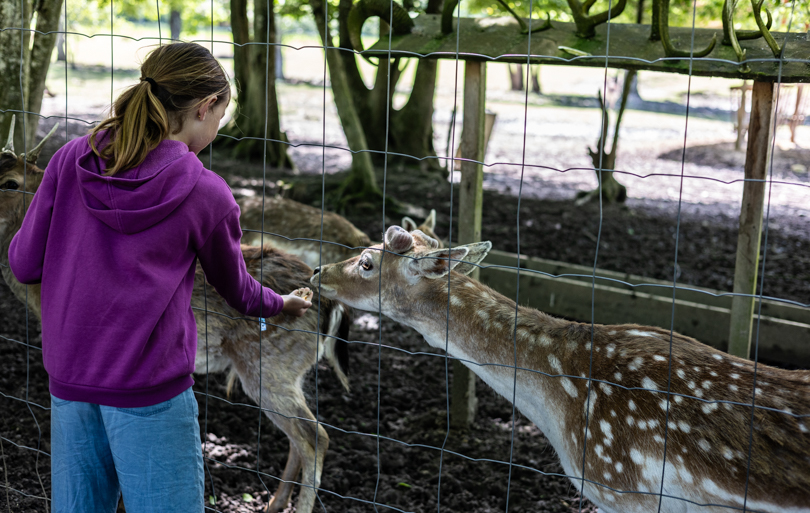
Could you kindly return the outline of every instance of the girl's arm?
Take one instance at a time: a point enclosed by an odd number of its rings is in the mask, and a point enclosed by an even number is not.
[[[9,265],[16,279],[23,284],[36,284],[41,283],[47,238],[50,228],[56,188],[50,172],[45,172],[41,183],[31,202],[20,229],[14,236],[9,248]]]
[[[239,223],[239,208],[235,206],[221,221],[198,252],[198,257],[207,279],[231,307],[246,315],[257,317],[271,317],[279,314],[284,306],[285,298],[268,288],[263,286],[248,273],[240,247],[242,233]]]

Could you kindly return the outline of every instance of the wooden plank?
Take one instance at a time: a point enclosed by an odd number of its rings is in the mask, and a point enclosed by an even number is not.
[[[752,91],[752,102],[745,167],[745,179],[740,217],[733,290],[735,294],[756,295],[766,178],[771,155],[774,115],[774,100],[775,88],[773,82],[755,82]],[[749,359],[753,322],[753,317],[756,298],[748,296],[734,296],[732,302],[729,341],[729,353]]]
[[[553,28],[531,34],[531,63],[580,66],[605,68],[605,54],[609,55],[607,67],[690,74],[690,59],[672,60],[666,58],[662,43],[649,41],[650,25],[610,23],[610,46],[607,45],[607,24],[596,26],[596,37],[585,40],[576,36],[574,23],[553,22]],[[459,33],[441,34],[440,15],[428,15],[422,14],[413,19],[415,27],[410,34],[392,37],[391,48],[393,56],[472,60],[496,60],[500,62],[526,64],[529,37],[521,33],[516,20],[510,17],[460,18]],[[715,33],[719,40],[708,57],[693,60],[691,72],[695,76],[710,76],[768,81],[780,81],[780,68],[777,60],[763,39],[741,41],[751,71],[742,71],[732,47],[721,44],[722,29],[696,28],[695,33],[695,49],[705,48]],[[810,43],[805,33],[771,33],[780,45],[785,45],[785,59],[781,71],[781,83],[810,82]],[[678,49],[688,50],[692,39],[692,27],[670,27],[671,38]],[[388,53],[388,36],[365,51],[370,55]],[[561,45],[592,54],[585,57],[578,57],[559,49]],[[533,20],[534,26],[542,22]]]
[[[632,274],[596,269],[596,283],[632,292],[636,291],[671,299],[673,295],[673,285],[671,281],[659,280]],[[593,268],[589,266],[584,266],[522,255],[520,259],[520,268],[556,276],[562,276],[568,279],[584,282],[590,285]],[[682,300],[710,306],[714,306],[731,310],[732,298],[729,292],[679,283],[676,288],[676,298]],[[810,307],[803,307],[779,301],[765,299],[762,303],[762,315],[774,318],[810,325]],[[491,250],[481,266],[516,266],[518,261],[517,255],[503,251]]]
[[[583,322],[590,322],[592,283],[566,278],[554,278],[537,273],[521,272],[519,304],[532,307],[553,315]],[[623,324],[632,323],[670,328],[673,304],[672,298],[596,284],[595,295],[594,322],[600,324]],[[810,365],[810,325],[766,316],[756,318],[759,324],[759,357],[770,362],[805,366]],[[674,304],[675,316],[674,330],[719,349],[727,348],[731,313],[729,309],[676,299]],[[512,269],[491,267],[483,267],[480,274],[481,282],[510,298],[515,299],[517,286],[516,270]]]
[[[486,62],[470,61],[465,64],[464,109],[461,147],[462,153],[461,176],[459,197],[458,232],[459,243],[464,244],[481,241],[481,235],[483,192],[483,172],[485,120]],[[477,408],[477,399],[475,393],[475,375],[471,370],[454,359],[450,418],[452,427],[463,429],[469,426],[474,419]],[[474,270],[472,276],[477,279],[478,270]]]

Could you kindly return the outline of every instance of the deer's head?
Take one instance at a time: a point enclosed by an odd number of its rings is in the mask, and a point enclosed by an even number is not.
[[[35,147],[30,152],[17,155],[14,150],[13,139],[15,120],[14,116],[11,123],[7,142],[0,152],[0,247],[5,242],[10,242],[10,238],[19,226],[21,219],[42,179],[43,171],[35,165],[45,142],[54,132],[58,126],[58,122],[46,137]]]
[[[322,294],[326,297],[337,299],[355,308],[375,312],[381,307],[383,313],[396,319],[419,307],[420,303],[413,299],[438,294],[442,288],[446,289],[447,281],[441,279],[451,273],[469,274],[491,249],[491,242],[479,242],[442,250],[438,241],[417,230],[410,233],[398,226],[391,226],[386,232],[383,243],[367,248],[357,257],[316,269],[311,281],[314,286],[320,286]]]

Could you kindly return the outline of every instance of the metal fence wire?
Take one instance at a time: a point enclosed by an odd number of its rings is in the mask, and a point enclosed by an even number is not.
[[[204,405],[199,417],[204,441],[206,479],[208,488],[205,509],[208,511],[245,511],[252,505],[248,501],[256,497],[241,497],[241,502],[226,503],[216,489],[213,467],[236,472],[258,479],[268,497],[272,487],[281,482],[294,482],[297,487],[312,488],[314,476],[299,477],[272,473],[260,469],[266,468],[267,456],[261,451],[268,438],[280,435],[269,430],[262,417],[274,415],[303,423],[315,423],[316,448],[322,443],[319,427],[349,437],[361,437],[373,440],[373,452],[368,455],[376,460],[376,476],[361,476],[374,481],[374,494],[370,497],[346,496],[324,487],[318,489],[314,509],[343,511],[343,510],[360,511],[362,507],[376,511],[409,511],[398,506],[395,496],[385,495],[381,491],[382,463],[385,443],[434,451],[440,462],[434,490],[437,509],[453,510],[441,499],[451,493],[446,484],[445,459],[450,457],[463,459],[469,465],[497,464],[508,467],[503,504],[504,510],[509,512],[514,470],[529,471],[543,476],[558,476],[570,479],[574,488],[570,497],[583,490],[587,499],[591,493],[602,497],[612,497],[609,501],[620,501],[623,504],[627,496],[638,496],[638,504],[651,504],[643,501],[650,495],[656,498],[657,511],[721,511],[721,510],[777,511],[776,506],[748,500],[751,465],[755,451],[755,429],[761,416],[778,414],[780,419],[795,419],[795,425],[799,426],[801,443],[805,450],[810,446],[810,411],[795,411],[786,402],[780,408],[759,404],[762,394],[768,394],[769,390],[762,391],[762,380],[771,380],[758,372],[763,300],[810,309],[810,303],[764,295],[766,264],[770,263],[769,218],[771,213],[771,193],[774,185],[807,188],[807,182],[774,179],[772,161],[766,181],[767,193],[765,198],[764,223],[762,228],[762,252],[758,275],[760,293],[752,296],[756,299],[756,313],[752,335],[754,382],[745,384],[746,390],[752,390],[750,401],[717,400],[704,394],[700,387],[690,387],[690,394],[673,391],[673,374],[684,372],[674,364],[673,346],[678,336],[669,328],[668,346],[669,354],[663,356],[666,360],[666,384],[648,379],[641,386],[629,386],[621,381],[619,369],[611,380],[592,378],[598,356],[595,349],[600,341],[596,339],[596,296],[599,287],[604,285],[622,286],[640,294],[653,289],[667,286],[661,283],[639,282],[628,279],[606,277],[597,273],[600,262],[600,245],[603,238],[602,223],[604,216],[601,188],[603,181],[599,180],[600,193],[598,195],[598,227],[596,232],[596,250],[593,256],[592,273],[556,273],[528,268],[521,264],[521,228],[526,224],[521,220],[521,199],[523,198],[526,168],[541,169],[548,172],[566,173],[580,168],[558,168],[527,161],[527,144],[531,144],[529,129],[529,86],[526,87],[523,100],[523,140],[519,162],[488,162],[454,156],[451,152],[457,147],[457,141],[461,140],[454,115],[450,125],[448,154],[434,157],[408,156],[416,160],[436,158],[445,161],[451,179],[447,182],[450,190],[449,219],[457,219],[458,213],[454,213],[453,186],[457,172],[452,164],[455,161],[472,161],[489,169],[497,165],[511,165],[520,168],[515,229],[517,233],[517,259],[515,265],[475,264],[482,269],[504,269],[514,271],[515,308],[512,327],[512,365],[495,362],[479,361],[450,353],[439,354],[430,351],[415,351],[395,346],[384,336],[382,277],[380,277],[377,341],[345,340],[350,346],[377,345],[376,424],[365,426],[365,431],[342,426],[340,423],[321,420],[319,391],[321,378],[318,365],[313,366],[315,383],[309,403],[313,407],[314,421],[306,416],[297,416],[234,399],[209,390],[209,360],[206,357],[205,376],[198,376],[196,392]],[[681,424],[676,438],[672,425],[677,431],[679,424],[670,418],[673,405],[690,400],[705,412],[728,407],[746,408],[751,421],[748,422],[749,432],[744,435],[748,442],[748,453],[744,455],[746,479],[742,505],[713,504],[695,498],[700,496],[693,494],[686,496],[677,491],[705,485],[697,482],[699,475],[677,476],[684,485],[681,489],[670,490],[665,487],[667,472],[671,472],[675,461],[682,461],[683,454],[678,450],[682,435],[689,433],[689,427]],[[552,373],[519,365],[520,353],[526,346],[519,340],[519,308],[521,287],[526,287],[526,275],[554,279],[590,279],[590,348],[587,368],[578,369],[576,373],[563,373],[560,366],[551,365]],[[515,463],[515,435],[520,423],[516,403],[525,405],[525,398],[519,397],[518,376],[543,376],[548,382],[584,383],[584,396],[578,395],[584,414],[584,432],[575,434],[581,441],[581,458],[573,464],[576,471],[573,474]],[[0,486],[5,491],[0,495],[0,504],[12,512],[12,502],[19,498],[37,499],[40,505],[36,508],[47,511],[51,507],[49,490],[49,444],[47,438],[48,429],[44,429],[40,420],[48,418],[49,404],[40,404],[28,397],[31,389],[46,390],[47,384],[33,382],[30,375],[31,362],[40,359],[40,347],[31,322],[36,322],[35,313],[28,310],[29,298],[27,288],[24,339],[1,336],[4,344],[17,348],[26,364],[25,383],[6,383],[0,391],[5,405],[23,403],[35,424],[37,431],[34,445],[22,442],[19,433],[0,432],[0,457],[3,461],[3,475]],[[473,369],[504,367],[511,372],[511,393],[504,394],[512,404],[511,419],[507,422],[510,430],[508,458],[499,460],[466,453],[447,447],[450,438],[450,366],[453,361],[467,362]],[[382,407],[383,352],[395,353],[414,360],[417,358],[443,358],[444,368],[445,407],[444,431],[440,445],[407,442],[383,435]],[[657,393],[663,410],[662,461],[636,460],[636,455],[631,455],[634,462],[644,468],[643,472],[657,474],[649,479],[655,486],[641,486],[638,489],[627,489],[611,485],[604,473],[593,470],[591,450],[613,465],[612,474],[622,474],[622,466],[609,461],[610,456],[603,457],[601,451],[608,451],[611,442],[623,446],[629,454],[629,440],[613,439],[608,428],[602,427],[602,440],[592,434],[598,429],[598,421],[591,421],[593,403],[614,394],[620,397],[637,397],[639,393]],[[670,327],[675,326],[677,292],[688,291],[715,297],[751,297],[751,294],[714,293],[679,283],[679,245],[682,239],[681,210],[683,200],[684,181],[687,179],[703,179],[707,185],[726,185],[750,180],[725,180],[703,176],[688,176],[685,172],[687,137],[692,103],[692,76],[694,63],[721,61],[707,57],[695,57],[695,24],[697,10],[700,8],[696,0],[692,0],[692,38],[690,43],[690,56],[670,59],[689,62],[676,222],[674,234],[674,251],[671,277],[672,296],[671,297]],[[249,448],[256,457],[248,463],[224,459],[206,447],[217,440],[218,427],[209,422],[209,406],[213,402],[250,412],[255,420],[255,445]],[[116,30],[115,1],[109,1],[109,33],[88,34],[63,30],[60,33],[76,38],[110,38],[110,103],[115,99],[113,79],[115,73],[115,41],[126,39],[144,42],[144,45],[163,44],[169,41],[160,18],[165,14],[167,6],[156,0],[154,8],[158,21],[158,37],[133,38]],[[620,56],[625,62],[636,62],[640,67],[657,62],[626,55],[575,55],[569,58],[532,53],[532,25],[540,22],[528,18],[527,51],[523,57],[528,69],[537,57],[569,63],[590,63],[603,59],[602,97],[607,98],[610,60]],[[327,149],[356,154],[349,148],[327,143],[327,112],[330,100],[325,57],[320,95],[322,96],[322,141],[319,145],[321,149],[321,196],[326,204]],[[501,62],[508,57],[513,60],[515,55],[495,57],[469,52],[460,46],[460,30],[456,30],[455,54],[414,54],[414,58],[453,58],[456,63],[453,105],[455,114],[458,101],[460,63],[472,59],[482,62]],[[205,338],[198,341],[208,357],[209,344],[214,343],[208,339],[210,319],[239,319],[208,304],[212,291],[204,284],[203,307],[196,309],[203,314]],[[8,458],[11,447],[35,462],[36,482],[28,479],[18,482],[10,479],[15,463]],[[2,19],[2,33],[18,33],[20,42],[20,93],[24,97],[25,89],[22,63],[24,60],[24,48],[32,32],[22,21],[19,27],[16,20]],[[314,143],[308,141],[291,142],[268,138],[268,120],[265,119],[263,140],[265,149],[262,163],[262,204],[264,208],[268,177],[267,144],[284,144],[290,147],[313,146]],[[45,119],[60,118],[64,122],[64,139],[69,140],[68,123],[84,123],[89,129],[95,121],[69,116],[68,66],[65,66],[65,116],[42,116]],[[317,333],[315,330],[290,329],[287,325],[272,325],[289,333],[289,337],[297,333],[308,335],[315,340],[315,350],[317,355],[323,350],[322,344],[337,337],[329,333]],[[319,48],[325,51],[325,47],[302,46],[302,48],[279,43],[247,43],[252,45],[264,45],[268,64],[265,70],[265,83],[274,80],[269,71],[270,53],[283,46],[287,52]],[[773,110],[778,111],[782,85],[782,67],[785,65],[784,48],[790,45],[789,37],[783,40],[782,57],[769,59],[777,69],[774,96],[777,105]],[[194,41],[209,46],[214,54],[214,44],[239,46],[229,41],[215,40],[214,2],[210,3],[209,38]],[[388,179],[390,173],[388,158],[383,159],[382,197],[396,196],[396,191],[390,190]],[[804,453],[804,466],[792,470],[802,476],[795,482],[806,483],[810,474],[810,455]],[[286,238],[261,222],[261,242],[270,242],[271,238]],[[618,169],[616,171],[605,169],[621,176],[634,176],[646,180],[661,173],[644,174]],[[34,193],[27,192],[24,184],[21,190],[1,189],[0,195],[20,195],[21,199]],[[216,169],[213,147],[201,158],[209,169]],[[608,123],[604,122],[608,114],[607,100],[602,105],[602,139],[606,140]],[[263,373],[259,373],[257,404],[262,404],[262,394],[268,393],[268,386],[261,381]],[[16,114],[18,122],[27,123],[24,110],[7,109],[0,112],[6,115]],[[386,112],[386,139],[384,154],[389,155],[390,110]],[[570,511],[583,511],[591,507],[583,500],[568,506]],[[321,212],[321,239],[303,239],[312,242],[319,242],[322,255],[325,240],[323,240],[324,212]],[[379,231],[386,232],[386,204],[383,200]],[[732,458],[719,457],[714,462],[718,470],[729,464]],[[394,56],[393,31],[388,32],[388,57]],[[608,19],[606,26],[606,48],[611,49],[611,24]],[[393,93],[390,73],[388,73],[386,95],[390,104]],[[330,3],[323,2],[324,20],[326,20],[325,32],[328,28]],[[0,260],[4,277],[10,278],[6,255]],[[799,1],[793,1],[788,23],[788,33]],[[448,321],[445,329],[445,348],[450,348],[450,326]],[[321,326],[320,298],[313,308],[319,318],[315,326]],[[630,509],[611,509],[610,502],[600,505],[602,511],[630,511]],[[447,239],[452,250],[456,236],[450,223],[450,232]],[[448,319],[451,315],[451,295],[447,293],[446,314]],[[264,322],[250,319],[255,324],[255,332],[260,335]],[[776,126],[773,126],[770,144],[773,149],[776,142]],[[801,393],[806,399],[807,391],[796,390],[797,405],[803,404],[798,399]],[[265,267],[262,253],[259,278],[262,280]],[[20,0],[20,10],[32,8],[25,0]],[[258,352],[259,368],[264,368],[261,359],[264,352],[261,347]],[[604,152],[601,152],[597,169],[603,169]],[[456,22],[461,24],[461,8],[456,9]],[[392,250],[386,249],[382,258],[392,258]],[[393,26],[393,1],[390,10],[389,25]],[[372,373],[373,369],[355,369],[356,373]],[[566,412],[559,412],[559,422],[565,422]],[[66,0],[63,7],[66,20],[68,15],[68,1]],[[240,141],[249,137],[220,136]],[[769,483],[751,483],[751,486],[768,487]],[[266,10],[274,9],[273,2],[266,1]],[[337,47],[345,55],[351,55],[353,51]],[[790,511],[808,511],[808,505]],[[608,10],[613,9],[614,0],[608,0]],[[564,431],[566,440],[562,444],[568,444],[569,431]],[[534,2],[529,2],[529,12],[533,12]],[[269,343],[257,336],[260,345]],[[23,201],[18,204],[24,216]],[[24,148],[32,145],[31,141],[25,141]],[[810,66],[810,58],[801,61]],[[693,380],[699,380],[697,369]],[[644,511],[645,505],[633,511]],[[448,276],[448,290],[452,286]],[[810,385],[805,378],[805,389]],[[628,401],[632,410],[633,400]],[[266,39],[270,39],[269,29]]]

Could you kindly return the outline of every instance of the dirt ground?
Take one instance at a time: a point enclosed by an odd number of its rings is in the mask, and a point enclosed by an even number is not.
[[[533,99],[531,109],[525,109],[521,94],[497,93],[489,106],[499,114],[487,157],[482,238],[492,241],[497,249],[669,280],[677,273],[679,282],[729,291],[733,274],[742,172],[742,154],[733,152],[730,124],[706,113],[691,119],[684,137],[685,118],[677,113],[657,114],[643,108],[628,112],[618,161],[631,197],[625,205],[574,205],[574,194],[596,186],[585,147],[595,142],[600,112],[589,105],[569,107],[563,94]],[[480,384],[477,422],[467,433],[447,430],[448,386],[452,379],[451,367],[441,353],[430,349],[416,332],[384,319],[363,315],[350,330],[350,393],[345,393],[327,366],[310,374],[306,387],[312,407],[331,437],[319,496],[324,510],[353,512],[400,511],[488,512],[509,511],[579,512],[579,499],[542,434],[500,397]],[[50,479],[47,376],[41,364],[39,327],[3,283],[0,288],[0,470],[0,510],[17,513],[45,511]],[[288,442],[239,390],[226,399],[224,375],[198,376],[196,387],[207,459],[206,497],[217,497],[210,509],[226,512],[259,511],[267,503],[287,456]],[[801,127],[799,144],[788,144],[783,129],[778,132],[769,203],[764,295],[810,305],[809,213],[810,127]],[[319,143],[345,144],[339,131],[319,117],[317,88],[284,86],[282,90],[288,135],[298,145],[291,151],[302,173],[294,176],[214,154],[213,169],[226,177],[237,195],[261,194],[264,175],[268,195],[278,192],[277,181],[298,182],[293,189],[296,198],[313,204],[321,200],[318,173],[347,167],[348,153],[329,149],[324,161]],[[388,168],[385,191],[401,203],[413,205],[414,218],[437,209],[439,235],[448,237],[457,208],[458,191],[445,182],[425,178],[413,170]],[[350,219],[375,240],[398,217],[380,214]],[[445,146],[450,117],[442,96],[436,114],[436,149]],[[61,142],[55,139],[45,151],[44,162]],[[73,123],[68,133],[78,135],[86,125]],[[523,131],[532,135],[523,153]],[[706,102],[712,109],[727,99]],[[586,500],[581,511],[596,511]]]

